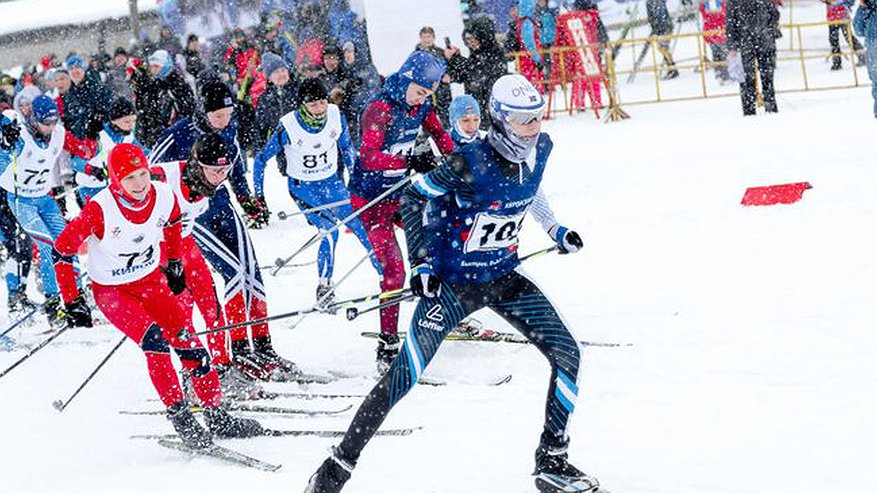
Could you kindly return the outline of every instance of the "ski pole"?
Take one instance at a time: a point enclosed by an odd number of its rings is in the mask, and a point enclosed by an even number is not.
[[[359,316],[374,311],[400,304],[403,302],[416,298],[417,294],[409,293],[371,307],[367,308],[363,310],[359,310],[355,307],[349,307],[346,311],[346,316],[349,322],[355,319]]]
[[[296,268],[303,267],[315,264],[317,261],[315,258],[315,260],[299,263],[292,263],[284,265],[283,268]],[[264,270],[274,268],[274,265],[266,265],[261,267],[260,265],[259,270]]]
[[[123,336],[119,341],[104,358],[67,400],[63,402],[60,399],[53,402],[53,406],[61,413],[92,379],[98,372],[108,361],[123,344],[127,338],[127,336]]]
[[[376,300],[380,300],[392,298],[410,293],[410,288],[400,288],[395,290],[386,291],[375,294],[357,298],[350,299],[333,303],[328,308],[335,308],[335,309],[357,304],[364,303]]]
[[[341,205],[345,205],[350,203],[350,199],[348,199],[338,201],[307,209],[289,213],[282,211],[277,213],[278,218],[282,221],[295,216],[320,211]]]
[[[339,281],[330,288],[327,292],[320,296],[312,308],[316,308],[320,311],[326,311],[329,313],[335,313],[326,309],[328,308],[320,305],[327,299],[333,295],[338,286],[342,283],[369,257],[369,253],[366,253],[356,264],[343,275]],[[308,314],[306,314],[290,327],[290,329],[294,329],[304,321]]]
[[[295,252],[285,259],[278,258],[275,262],[275,270],[271,273],[274,277],[283,266],[290,262],[294,257],[313,244],[331,234],[346,224],[346,223],[355,218],[385,198],[406,185],[413,179],[415,175],[409,175],[381,194],[339,222],[333,227],[313,237]]]
[[[190,334],[187,332],[180,332],[177,336],[182,340],[187,340],[194,336],[208,335],[214,333],[221,332],[248,326],[297,316],[319,311],[318,308],[310,307],[312,308],[303,309],[246,321],[206,330]]]
[[[0,379],[41,349],[46,346],[66,331],[72,327],[67,325],[51,336],[32,349],[24,356],[14,363],[0,374]]]
[[[7,329],[0,333],[0,337],[5,335],[20,325],[31,317],[41,308],[51,301],[61,296],[60,292],[45,300],[44,302],[40,304],[35,306],[26,314],[16,321],[11,324]],[[84,280],[87,274],[83,274],[78,277],[78,280]]]
[[[346,311],[346,316],[348,320],[352,321],[360,315],[373,311],[396,305],[416,297],[416,295],[412,294],[410,288],[390,291],[366,297],[350,300],[346,303],[359,303],[371,301],[377,299],[386,299],[393,298],[389,301],[385,302],[363,310],[360,310],[355,307],[348,307]],[[521,262],[550,253],[560,248],[556,245],[527,254],[518,260]],[[342,305],[343,302],[338,305]]]

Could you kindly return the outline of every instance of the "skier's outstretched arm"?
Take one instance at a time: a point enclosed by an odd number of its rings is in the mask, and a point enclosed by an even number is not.
[[[253,179],[255,195],[259,197],[264,196],[264,173],[267,161],[276,156],[289,142],[288,134],[282,124],[279,124],[277,128],[268,141],[256,157],[254,163]]]

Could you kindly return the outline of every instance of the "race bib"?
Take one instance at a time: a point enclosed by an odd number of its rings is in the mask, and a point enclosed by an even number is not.
[[[518,234],[523,223],[524,213],[513,215],[495,215],[482,212],[476,215],[474,222],[464,245],[464,252],[468,253],[508,248],[518,243]]]

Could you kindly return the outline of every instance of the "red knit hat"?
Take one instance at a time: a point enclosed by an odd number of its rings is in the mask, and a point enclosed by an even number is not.
[[[125,198],[131,200],[131,197],[125,191],[121,184],[121,180],[130,174],[140,169],[148,169],[148,163],[143,151],[139,146],[128,143],[120,143],[111,150],[108,157],[108,172],[110,180],[110,186],[115,192],[120,194]]]

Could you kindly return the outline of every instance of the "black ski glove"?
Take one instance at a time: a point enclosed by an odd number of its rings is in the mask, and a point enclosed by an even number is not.
[[[20,134],[20,128],[17,122],[4,119],[4,123],[0,127],[0,149],[7,150],[13,149],[19,138]]]
[[[164,270],[166,277],[168,286],[174,295],[180,295],[186,288],[186,281],[183,266],[181,260],[177,259],[169,259]]]
[[[430,264],[422,263],[413,268],[410,281],[410,285],[412,293],[419,297],[434,298],[440,295],[441,287],[441,280],[434,272]]]
[[[93,322],[90,309],[87,305],[83,296],[81,295],[65,305],[65,311],[69,318],[69,325],[75,327],[93,327]]]
[[[91,176],[100,181],[106,181],[107,177],[107,173],[105,169],[97,166],[87,165],[86,168],[86,174]]]
[[[420,173],[426,173],[433,170],[436,166],[436,162],[435,155],[431,153],[425,153],[406,156],[405,158],[408,168]]]
[[[561,226],[555,226],[551,236],[552,236],[559,248],[559,254],[575,253],[583,247],[583,241],[578,233]]]
[[[86,138],[92,140],[97,140],[101,131],[103,128],[103,115],[99,113],[93,113],[90,117],[87,123],[85,135]]]

